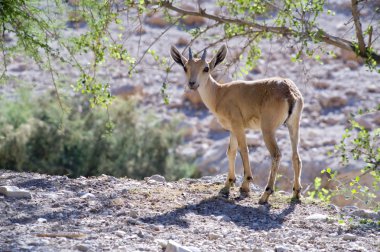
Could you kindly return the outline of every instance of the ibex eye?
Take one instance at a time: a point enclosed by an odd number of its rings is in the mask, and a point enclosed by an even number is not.
[[[205,72],[209,72],[209,67],[205,67],[203,71]]]
[[[187,68],[185,67],[184,66],[184,71],[187,72]]]

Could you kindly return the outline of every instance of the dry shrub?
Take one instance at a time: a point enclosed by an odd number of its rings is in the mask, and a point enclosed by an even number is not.
[[[187,40],[187,39],[183,37],[179,37],[175,45],[178,47],[183,47],[188,45],[189,44],[189,40]]]
[[[162,28],[166,27],[169,23],[164,17],[162,14],[157,13],[152,15],[147,15],[144,21],[145,23],[146,24],[152,27],[161,28]]]
[[[206,22],[205,18],[198,16],[185,16],[182,20],[181,18],[181,23],[187,26],[192,27],[199,27],[205,24]]]

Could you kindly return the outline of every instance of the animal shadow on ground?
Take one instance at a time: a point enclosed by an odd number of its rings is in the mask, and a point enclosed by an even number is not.
[[[189,228],[191,221],[187,219],[187,215],[192,214],[206,216],[220,216],[221,220],[234,222],[237,226],[246,227],[253,230],[267,230],[280,228],[288,215],[295,211],[297,203],[293,202],[288,204],[280,213],[270,212],[270,205],[264,206],[257,205],[255,206],[245,206],[236,203],[242,199],[238,198],[234,200],[229,200],[220,196],[213,196],[213,197],[203,200],[195,204],[189,204],[183,207],[155,216],[139,218],[141,221],[149,224],[157,223],[165,226],[174,225],[184,228]]]

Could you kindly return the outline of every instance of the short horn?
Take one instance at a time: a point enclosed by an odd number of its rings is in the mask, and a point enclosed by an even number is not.
[[[190,46],[189,48],[189,59],[190,61],[193,57],[192,52]]]
[[[205,48],[204,51],[202,55],[201,60],[204,60],[205,62],[207,54],[207,52]]]

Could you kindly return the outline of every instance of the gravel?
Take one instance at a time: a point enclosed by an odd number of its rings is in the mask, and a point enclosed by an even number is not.
[[[229,198],[220,197],[218,193],[225,179],[225,175],[196,179],[186,179],[172,182],[149,184],[147,180],[139,181],[126,178],[116,178],[104,175],[97,177],[72,179],[62,176],[53,176],[30,173],[17,173],[0,169],[0,185],[18,186],[31,193],[32,198],[14,198],[0,195],[0,207],[2,211],[0,218],[0,251],[170,251],[351,251],[376,251],[380,250],[379,231],[377,224],[360,224],[360,218],[349,212],[339,215],[335,208],[304,198],[301,204],[295,204],[290,201],[291,194],[286,192],[276,193],[270,199],[270,205],[261,206],[257,204],[261,189],[254,187],[250,195],[244,198],[240,197],[238,188],[233,188]],[[76,192],[89,190],[95,197],[82,197]],[[358,209],[345,207],[348,209],[358,211]]]

